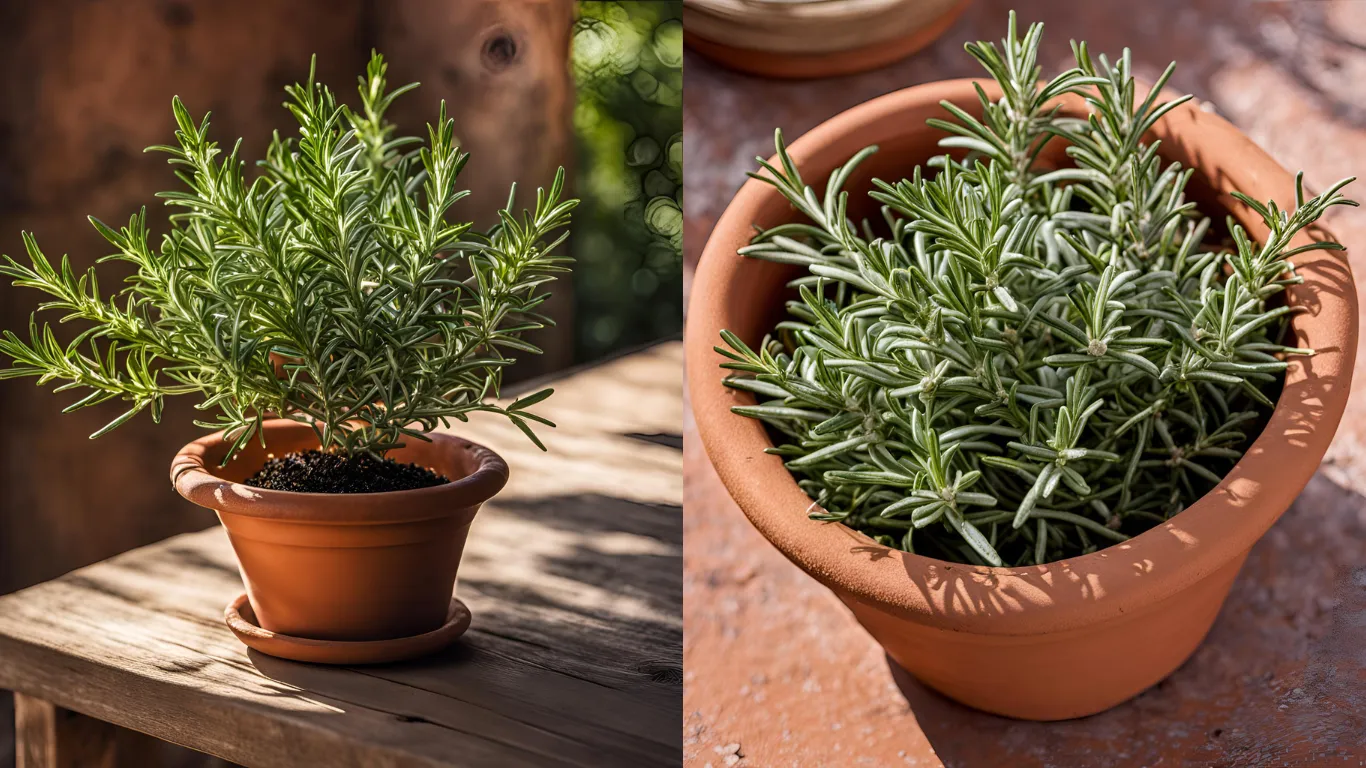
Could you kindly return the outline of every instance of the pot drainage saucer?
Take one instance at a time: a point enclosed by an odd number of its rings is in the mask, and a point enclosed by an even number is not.
[[[237,638],[250,648],[272,656],[296,661],[325,664],[373,664],[408,660],[432,653],[444,647],[463,634],[470,627],[471,614],[466,605],[457,598],[452,598],[446,622],[441,627],[426,633],[400,638],[370,641],[336,641],[300,638],[269,631],[259,626],[246,594],[241,594],[225,608],[225,621]]]

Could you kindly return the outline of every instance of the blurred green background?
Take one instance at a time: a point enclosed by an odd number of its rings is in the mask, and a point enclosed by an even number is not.
[[[682,119],[683,55],[682,0],[650,2],[580,2],[572,40],[572,69],[578,91],[573,123],[579,144],[577,195],[583,199],[571,242],[575,265],[576,360],[594,359],[612,351],[681,332],[682,321]]]

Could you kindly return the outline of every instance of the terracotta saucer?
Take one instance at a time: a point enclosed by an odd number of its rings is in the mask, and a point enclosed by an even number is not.
[[[469,628],[472,616],[466,605],[457,598],[452,597],[446,623],[433,631],[408,637],[373,641],[334,641],[300,638],[273,632],[259,627],[245,592],[231,602],[225,610],[225,621],[237,638],[250,648],[272,656],[302,662],[343,665],[385,663],[411,659],[432,653],[444,647],[460,636]]]

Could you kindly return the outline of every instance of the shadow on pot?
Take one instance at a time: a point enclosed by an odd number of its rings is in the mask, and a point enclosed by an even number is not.
[[[904,671],[890,656],[884,656],[892,678],[920,728],[946,767],[999,764],[1002,753],[1010,753],[1012,765],[1150,765],[1165,764],[1236,765],[1321,765],[1356,754],[1358,735],[1366,730],[1366,688],[1360,681],[1360,651],[1366,644],[1366,559],[1357,543],[1366,537],[1366,499],[1319,473],[1272,530],[1254,548],[1207,640],[1186,665],[1133,699],[1101,713],[1068,722],[1039,723],[987,714],[950,700]],[[1123,755],[1112,752],[1114,744],[1129,745]],[[1126,661],[1116,653],[1115,665]]]
[[[902,560],[907,583],[919,592],[927,606],[941,615],[1000,616],[1020,612],[1029,607],[1048,607],[1075,600],[1100,602],[1115,584],[1104,581],[1094,569],[1075,567],[1069,559],[1034,568],[986,569],[934,560],[924,563]],[[1275,433],[1266,432],[1247,450],[1247,457],[1262,456],[1281,439],[1296,449],[1309,447],[1302,436],[1312,433],[1312,425],[1323,418],[1325,400],[1331,400],[1337,384],[1335,377],[1314,375],[1315,355],[1298,359],[1309,374],[1308,385],[1290,393],[1283,393],[1278,401],[1281,428]],[[1225,498],[1235,510],[1247,506],[1256,496],[1256,488],[1264,482],[1275,484],[1276,478],[1260,480],[1243,476],[1222,484],[1208,495]],[[875,543],[859,532],[840,525],[838,530],[850,539],[850,555],[861,555],[873,561],[896,556],[896,551]],[[1174,538],[1182,551],[1195,549],[1201,539],[1183,527],[1181,516],[1177,516],[1151,530]],[[1318,271],[1338,290],[1352,290],[1350,271],[1345,264],[1323,264]],[[1136,559],[1125,573],[1139,578],[1160,572],[1164,566],[1181,567],[1183,560],[1161,563],[1146,557]],[[1131,543],[1115,543],[1096,554],[1099,559],[1122,558],[1135,548]],[[1334,290],[1311,284],[1309,294],[1334,294]],[[1316,353],[1342,352],[1339,346],[1322,346]],[[1314,305],[1299,301],[1309,314],[1315,314]]]
[[[739,257],[755,226],[769,228],[793,220],[794,209],[776,190],[752,179],[737,194],[707,241],[695,279],[687,336],[689,388],[700,434],[723,482],[755,527],[786,556],[834,592],[891,657],[931,688],[987,711],[1046,720],[1080,717],[1106,709],[1148,688],[1185,662],[1208,631],[1251,548],[1314,475],[1345,407],[1357,344],[1356,294],[1342,253],[1304,251],[1295,261],[1306,282],[1288,288],[1286,302],[1305,308],[1290,321],[1297,346],[1317,349],[1317,356],[1292,358],[1277,406],[1252,446],[1218,486],[1171,520],[1108,549],[1042,566],[988,569],[947,563],[882,547],[848,528],[806,519],[812,503],[777,457],[761,453],[773,444],[769,434],[729,410],[753,399],[723,387],[722,357],[711,349],[723,328],[755,346],[780,312],[794,269]],[[869,188],[872,177],[895,178],[937,152],[940,135],[923,122],[939,114],[941,99],[965,106],[976,100],[973,82],[947,81],[908,88],[862,104],[820,125],[787,147],[807,183],[818,187],[836,166],[870,143],[882,148],[849,175],[843,187],[852,193]],[[1197,171],[1186,190],[1212,214],[1228,212],[1258,241],[1267,234],[1262,217],[1230,195],[1236,189],[1256,199],[1295,200],[1297,180],[1233,126],[1193,103],[1171,111],[1153,130],[1163,159]],[[849,215],[858,220],[874,206],[851,196]],[[1063,112],[1084,117],[1079,100],[1063,101]],[[1303,232],[1294,245],[1307,245]]]

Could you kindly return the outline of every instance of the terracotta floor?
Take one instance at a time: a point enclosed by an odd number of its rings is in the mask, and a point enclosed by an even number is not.
[[[1358,374],[1346,418],[1322,470],[1296,504],[1254,550],[1209,638],[1191,660],[1168,680],[1120,708],[1083,720],[1048,725],[1013,721],[971,711],[892,673],[884,656],[834,597],[783,559],[745,520],[718,483],[689,421],[685,427],[685,764],[689,766],[1280,766],[1366,766],[1366,472],[1366,377]],[[961,41],[1002,36],[1007,9],[1015,7],[1024,21],[1046,21],[1044,66],[1054,72],[1067,61],[1069,38],[1085,39],[1099,52],[1131,46],[1141,76],[1153,77],[1172,59],[1179,60],[1173,87],[1210,102],[1290,169],[1304,168],[1311,189],[1366,170],[1366,166],[1366,3],[1341,0],[1254,3],[1235,0],[1135,3],[977,0],[939,43],[898,65],[862,76],[804,83],[774,83],[730,73],[689,52],[685,95],[687,263],[690,275],[707,235],[757,154],[769,155],[775,125],[792,139],[840,110],[899,87],[976,73]],[[1338,208],[1328,227],[1347,245],[1358,276],[1366,274],[1366,212]],[[1348,190],[1366,201],[1366,180]]]

